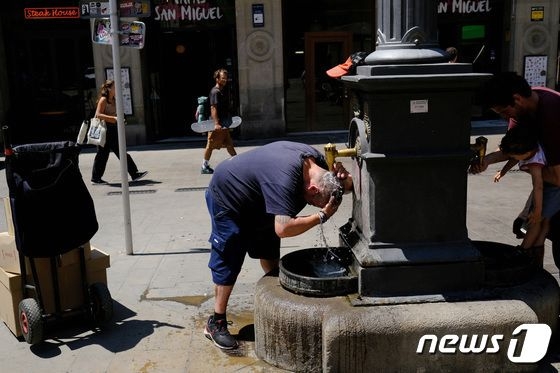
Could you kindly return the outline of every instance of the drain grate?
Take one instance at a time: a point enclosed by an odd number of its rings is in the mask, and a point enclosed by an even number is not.
[[[130,189],[129,194],[151,194],[156,193],[156,190],[154,189],[147,189],[143,190],[131,190]],[[112,191],[114,192],[109,192],[106,194],[110,196],[115,195],[122,195],[122,192],[120,191]]]
[[[174,191],[177,192],[182,192],[199,191],[204,191],[208,188],[206,187],[187,187],[185,188],[179,188]]]

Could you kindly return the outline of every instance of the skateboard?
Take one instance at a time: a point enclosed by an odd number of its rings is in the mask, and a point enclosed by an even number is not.
[[[214,130],[214,120],[210,119],[204,121],[192,123],[191,128],[194,132],[201,133],[209,132]],[[233,129],[237,127],[241,124],[242,120],[238,115],[233,117],[222,120],[222,127],[224,128]]]

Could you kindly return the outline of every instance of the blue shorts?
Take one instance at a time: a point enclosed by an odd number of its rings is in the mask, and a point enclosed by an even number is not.
[[[212,229],[209,240],[212,247],[208,266],[211,270],[213,282],[218,285],[233,285],[241,270],[247,252],[251,258],[276,260],[280,258],[280,238],[276,235],[273,227],[261,227],[249,226],[245,230],[242,220],[235,214],[218,203],[213,197],[211,190],[206,190],[205,197],[212,224]]]
[[[556,213],[560,211],[560,187],[545,183],[543,189],[543,209],[542,214],[543,218],[549,219],[553,217]]]

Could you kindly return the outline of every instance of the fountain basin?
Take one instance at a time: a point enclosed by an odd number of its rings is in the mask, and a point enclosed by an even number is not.
[[[280,270],[279,275],[280,284],[286,289],[297,294],[316,297],[328,297],[344,295],[357,292],[358,288],[358,276],[349,269],[354,260],[350,249],[342,247],[332,247],[330,248],[312,248],[299,250],[285,255],[281,258],[279,266]]]
[[[384,265],[361,267],[351,249],[347,247],[332,247],[328,248],[311,248],[295,251],[283,256],[280,261],[279,282],[287,290],[299,295],[325,298],[359,293],[361,297],[386,299],[385,295],[362,294],[359,290],[371,285],[373,276],[367,276],[363,273],[383,273],[390,282],[394,283],[405,274],[410,280],[412,270],[417,267],[402,265],[395,266]],[[483,273],[483,281],[480,286],[467,289],[446,289],[442,284],[440,292],[426,292],[421,294],[411,293],[400,293],[396,303],[415,303],[420,299],[433,298],[434,293],[439,294],[463,293],[467,290],[473,291],[489,289],[495,287],[503,287],[519,285],[527,281],[542,269],[542,262],[535,262],[526,257],[513,255],[516,247],[498,242],[486,241],[471,241],[473,248],[480,252],[481,262],[480,268]],[[452,263],[439,263],[439,271],[434,270],[434,283],[441,282],[441,268],[454,268]],[[427,264],[420,268],[424,271],[423,277],[419,277],[417,281],[428,281]],[[387,277],[387,273],[395,273],[394,277]],[[361,283],[366,280],[368,284]]]

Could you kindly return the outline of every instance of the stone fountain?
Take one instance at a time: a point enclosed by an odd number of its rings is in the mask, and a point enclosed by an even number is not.
[[[467,188],[467,167],[486,147],[483,139],[470,145],[470,117],[474,93],[490,75],[474,73],[470,64],[450,64],[434,40],[435,5],[432,1],[416,2],[412,9],[406,9],[407,20],[400,24],[400,1],[392,1],[390,7],[384,2],[378,2],[378,22],[393,38],[389,40],[379,30],[377,49],[366,58],[366,64],[357,68],[357,74],[341,78],[350,94],[354,117],[349,123],[349,149],[338,150],[331,143],[325,147],[326,157],[351,156],[354,183],[352,217],[339,231],[340,247],[296,251],[281,258],[279,277],[265,276],[258,282],[255,297],[255,348],[258,357],[275,366],[292,371],[313,372],[426,371],[532,371],[537,363],[515,364],[515,355],[507,351],[520,325],[540,323],[556,329],[559,310],[558,284],[542,268],[542,264],[511,257],[514,248],[506,244],[469,240],[466,224]],[[499,343],[493,347],[488,341],[494,336]]]

